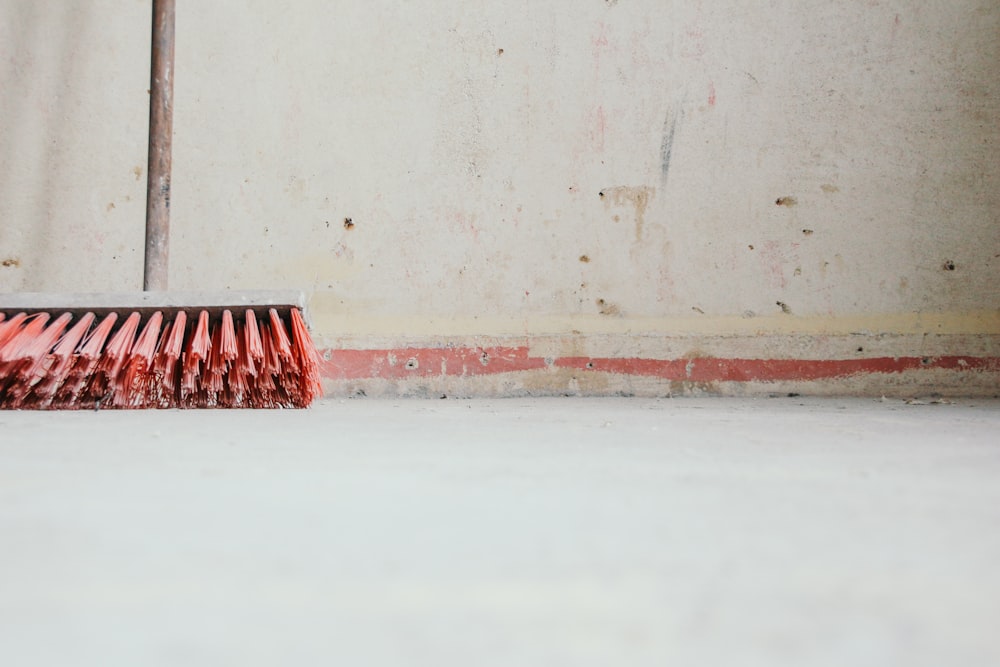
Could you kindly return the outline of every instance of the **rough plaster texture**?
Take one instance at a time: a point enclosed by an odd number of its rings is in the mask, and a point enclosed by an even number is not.
[[[6,664],[22,666],[247,665],[737,665],[778,667],[993,666],[1000,662],[1000,571],[1000,440],[1000,406],[995,402],[924,405],[858,400],[516,400],[502,401],[326,401],[310,411],[0,413],[0,639]]]
[[[583,336],[619,335],[608,356],[632,333],[728,336],[732,357],[758,332],[818,335],[842,332],[1000,334],[1000,167],[1000,83],[994,73],[1000,57],[1000,6],[986,0],[922,3],[885,0],[834,6],[817,0],[694,2],[559,0],[545,3],[439,2],[296,3],[293,7],[255,0],[180,5],[178,20],[171,274],[174,288],[291,287],[308,291],[320,344],[362,346],[373,336],[428,345],[442,336]],[[0,4],[0,220],[0,290],[128,290],[140,287],[148,63],[148,2],[2,0]]]

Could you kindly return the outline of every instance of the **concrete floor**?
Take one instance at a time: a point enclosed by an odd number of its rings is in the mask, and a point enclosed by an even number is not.
[[[1000,657],[1000,402],[921,405],[889,401],[783,399],[326,401],[307,411],[0,413],[0,650],[5,665],[666,665],[997,665]]]

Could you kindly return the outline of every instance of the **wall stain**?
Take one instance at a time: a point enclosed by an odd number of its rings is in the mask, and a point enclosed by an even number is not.
[[[791,196],[783,196],[776,199],[775,204],[779,206],[791,207],[795,206],[799,203],[796,198]]]
[[[608,302],[602,298],[595,300],[601,315],[610,316],[621,316],[621,309],[615,304]]]
[[[651,200],[655,195],[657,189],[647,186],[619,186],[604,189],[598,194],[607,206],[624,206],[629,205],[634,208],[636,242],[641,242],[643,238],[646,212]],[[619,217],[615,216],[616,222]]]
[[[678,110],[669,110],[664,120],[663,131],[663,136],[660,149],[661,176],[663,181],[666,182],[669,172],[672,156],[674,140],[678,122],[682,112],[679,108]]]
[[[829,184],[824,184],[820,186],[820,187],[823,192],[830,194],[836,193],[840,191],[839,187],[835,185]]]
[[[21,266],[21,260],[18,258],[12,258],[14,257],[3,260],[1,263],[3,267],[12,268],[10,267],[17,268]]]

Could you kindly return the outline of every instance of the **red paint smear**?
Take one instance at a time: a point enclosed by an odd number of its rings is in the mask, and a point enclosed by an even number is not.
[[[661,360],[630,358],[613,359],[563,358],[555,361],[555,366],[639,376],[656,377],[667,380],[702,382],[725,381],[805,381],[837,378],[866,374],[888,374],[920,369],[935,369],[1000,372],[1000,358],[984,358],[947,356],[943,357],[889,357],[839,360],[694,358],[690,359]]]
[[[456,377],[479,376],[545,369],[550,366],[589,372],[613,373],[641,377],[652,377],[670,381],[711,382],[739,382],[810,381],[870,374],[890,374],[929,369],[1000,373],[1000,358],[955,356],[927,357],[886,357],[842,360],[713,358],[707,357],[671,359],[564,357],[549,361],[530,355],[528,347],[484,347],[480,348],[407,348],[372,350],[326,350],[321,363],[322,376],[328,380],[403,379],[414,377]]]
[[[330,350],[323,355],[322,372],[325,378],[337,380],[373,378],[392,379],[401,379],[413,377],[470,376],[488,375],[539,369],[546,367],[544,359],[530,357],[528,347],[486,347],[482,348],[403,348],[388,350]]]
[[[708,105],[714,107],[716,103],[716,90],[714,84],[714,82],[710,82],[709,87]]]

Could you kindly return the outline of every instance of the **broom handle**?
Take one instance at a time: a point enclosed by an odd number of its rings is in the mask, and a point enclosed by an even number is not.
[[[161,291],[168,288],[169,225],[173,94],[174,56],[174,0],[152,0],[152,33],[149,126],[144,274],[143,289]]]

